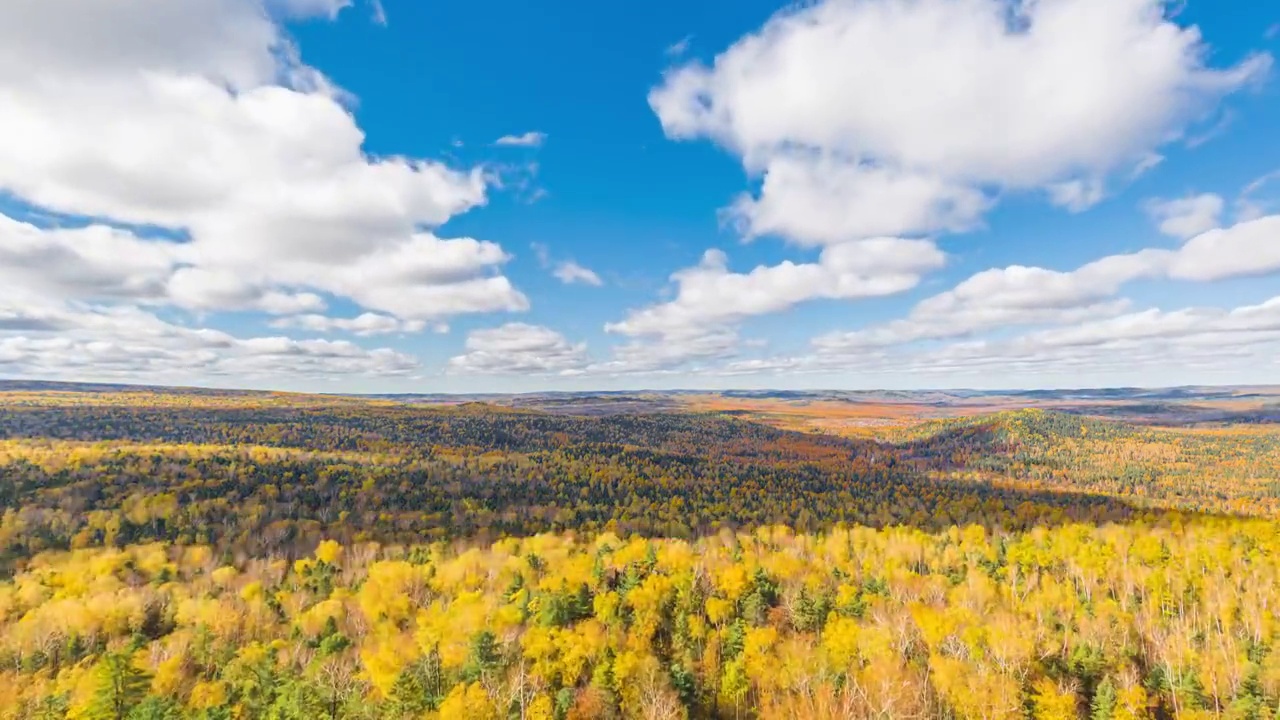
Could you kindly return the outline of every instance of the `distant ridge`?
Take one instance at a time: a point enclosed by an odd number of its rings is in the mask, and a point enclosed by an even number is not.
[[[1062,401],[1104,402],[1109,401],[1173,402],[1253,399],[1280,402],[1280,385],[1264,386],[1246,385],[1242,386],[1184,386],[1164,388],[1103,388],[992,390],[964,389],[876,390],[702,390],[694,389],[640,390],[543,391],[515,393],[296,393],[417,403],[499,402],[504,404],[541,406],[562,403],[654,403],[666,398],[706,395],[745,400],[876,402],[949,405],[984,399],[1025,400],[1029,402]],[[0,379],[0,392],[148,392],[245,395],[278,393],[283,391],[119,383],[104,383],[19,379]]]

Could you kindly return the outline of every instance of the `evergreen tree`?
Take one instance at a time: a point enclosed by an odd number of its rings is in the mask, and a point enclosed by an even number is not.
[[[501,657],[497,643],[496,636],[487,629],[479,632],[472,638],[468,657],[462,671],[462,678],[464,682],[475,682],[485,675],[497,669],[500,665]]]
[[[1091,705],[1090,720],[1109,720],[1113,718],[1117,703],[1117,694],[1115,686],[1109,676],[1099,684],[1093,698]]]
[[[391,692],[389,704],[394,717],[417,718],[429,711],[438,710],[446,694],[446,689],[438,648],[433,649],[416,662],[405,668],[397,678]]]
[[[182,720],[181,708],[170,699],[153,696],[149,696],[133,708],[127,716],[127,720]]]
[[[131,710],[146,697],[149,687],[149,678],[146,672],[136,667],[132,662],[131,656],[121,653],[109,653],[102,658],[95,671],[97,675],[97,689],[90,703],[87,715],[92,720],[123,720],[129,716]]]

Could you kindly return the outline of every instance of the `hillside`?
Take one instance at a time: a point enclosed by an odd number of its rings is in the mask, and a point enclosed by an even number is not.
[[[905,421],[850,435],[787,429],[797,415],[688,411],[583,413],[471,401],[443,406],[381,399],[265,393],[23,390],[0,401],[0,657],[0,718],[277,719],[742,718],[1089,718],[1270,717],[1280,702],[1280,593],[1279,437],[1271,425],[1238,425],[1220,429],[1158,427],[1035,408]]]
[[[1037,488],[1059,488],[1101,494],[1128,500],[1197,510],[1274,516],[1280,511],[1280,427],[1266,425],[1239,424],[1224,428],[1174,428],[1133,424],[1050,411],[1030,409],[977,417],[935,421],[885,435],[912,457],[925,459],[949,477],[961,472],[989,479],[1000,478]]]
[[[37,550],[157,540],[208,543],[265,552],[307,552],[322,536],[402,542],[451,537],[491,537],[559,530],[632,532],[688,538],[724,529],[786,524],[801,532],[829,529],[841,522],[873,526],[908,524],[935,529],[968,522],[1018,528],[1070,519],[1096,521],[1128,519],[1141,511],[1108,497],[1021,488],[1008,483],[946,479],[937,474],[954,455],[955,438],[942,432],[932,440],[938,448],[799,433],[717,416],[669,413],[588,418],[467,404],[445,408],[283,396],[262,399],[162,397],[141,400],[129,394],[75,404],[60,396],[45,403],[29,397],[0,409],[0,460],[5,478],[0,495],[7,509],[0,523],[0,558],[17,559]]]

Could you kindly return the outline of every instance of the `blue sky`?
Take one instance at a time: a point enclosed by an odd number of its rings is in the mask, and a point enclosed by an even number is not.
[[[828,0],[799,7],[773,2],[627,4],[298,0],[129,0],[103,11],[53,0],[0,10],[0,181],[0,376],[371,392],[728,387],[1039,387],[1270,382],[1280,377],[1280,94],[1272,57],[1280,46],[1280,11],[1255,2],[1124,0]]]

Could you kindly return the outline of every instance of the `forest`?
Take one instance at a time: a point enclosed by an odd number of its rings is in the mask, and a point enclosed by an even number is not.
[[[284,394],[29,390],[0,393],[0,689],[0,718],[690,718],[1092,718],[1280,718],[1280,427],[1252,422],[1205,427],[1159,426],[1035,408],[912,420],[858,433],[802,431],[728,413],[685,408],[588,416],[478,403],[446,405]]]

